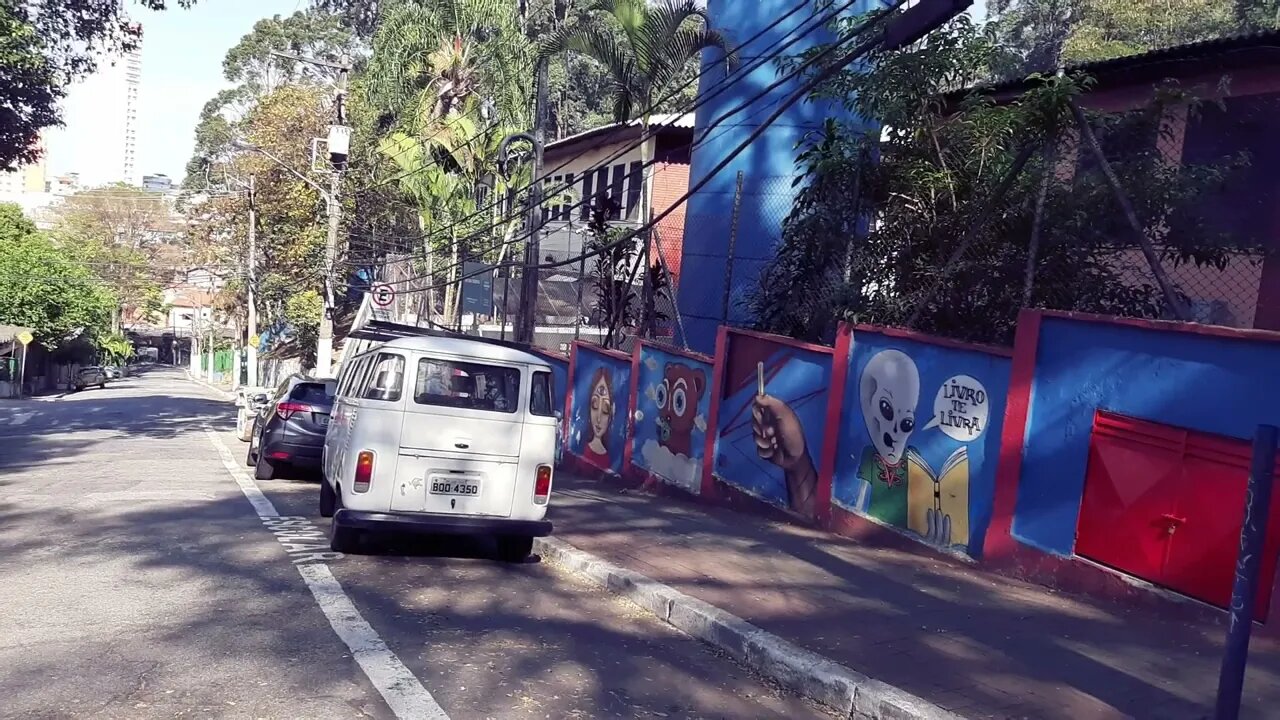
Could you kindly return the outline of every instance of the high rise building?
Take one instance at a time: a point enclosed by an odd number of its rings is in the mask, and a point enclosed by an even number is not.
[[[100,57],[98,69],[93,75],[72,85],[63,106],[66,127],[53,133],[55,171],[64,172],[73,168],[79,173],[82,184],[87,187],[120,182],[140,186],[141,178],[137,165],[140,95],[142,71],[141,40],[139,36],[139,48],[123,55]]]

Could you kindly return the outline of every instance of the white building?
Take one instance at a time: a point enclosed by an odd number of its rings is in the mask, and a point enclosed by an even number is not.
[[[123,55],[100,57],[98,71],[72,86],[62,107],[69,124],[66,128],[51,133],[51,144],[55,145],[55,170],[66,170],[69,164],[77,170],[81,186],[91,187],[120,182],[136,186],[141,184],[141,175],[137,166],[137,156],[142,58],[140,45],[136,51]]]

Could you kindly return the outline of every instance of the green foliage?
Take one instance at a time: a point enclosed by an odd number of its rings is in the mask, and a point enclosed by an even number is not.
[[[62,251],[23,216],[19,206],[0,202],[0,323],[32,327],[38,340],[52,350],[73,337],[97,337],[108,329],[115,300],[98,282],[89,270]]]
[[[1071,130],[1069,104],[1090,83],[1086,77],[1039,77],[1024,95],[999,106],[980,96],[960,97],[946,93],[984,75],[998,36],[961,18],[928,36],[928,42],[912,50],[877,57],[866,67],[843,71],[818,89],[821,97],[843,100],[858,116],[878,118],[888,130],[866,134],[834,121],[808,140],[799,159],[804,173],[798,199],[784,226],[783,242],[751,302],[762,329],[813,339],[829,337],[837,319],[901,326],[916,318],[915,329],[972,341],[1008,344],[1022,301],[1037,196],[1048,173],[1041,235],[1032,281],[1032,306],[1159,318],[1166,310],[1158,289],[1135,273],[1136,240],[1098,168],[1081,150],[1074,164],[1048,160],[1040,151],[997,202],[997,192],[1025,149],[1075,146],[1057,141]],[[1149,238],[1155,238],[1165,263],[1223,264],[1229,250],[1256,250],[1259,238],[1225,237],[1207,220],[1204,197],[1221,189],[1244,158],[1225,158],[1210,165],[1170,164],[1160,151],[1173,129],[1161,120],[1170,104],[1190,101],[1168,90],[1142,111],[1089,118]],[[963,238],[969,250],[956,255]]]
[[[33,162],[38,158],[36,139],[40,130],[58,123],[59,115],[57,105],[65,93],[56,68],[42,53],[43,44],[36,34],[36,29],[31,23],[23,21],[6,3],[0,3],[0,173],[22,163]]]
[[[586,251],[593,253],[592,280],[595,297],[592,307],[595,323],[608,329],[602,344],[611,348],[620,342],[622,329],[637,324],[637,305],[633,274],[636,258],[636,236],[627,237],[629,232],[626,228],[611,227],[608,220],[609,210],[607,201],[593,207],[587,226]]]
[[[257,21],[251,32],[227,52],[223,62],[224,78],[256,96],[265,95],[287,84],[302,82],[326,83],[336,79],[337,70],[299,62],[273,53],[284,53],[336,64],[341,63],[354,44],[352,34],[335,15],[308,9],[285,16],[278,15]]]
[[[697,63],[703,49],[716,48],[728,51],[731,45],[722,34],[708,26],[706,11],[692,0],[664,0],[655,4],[644,0],[599,0],[586,7],[586,13],[576,21],[554,29],[539,45],[539,56],[550,58],[571,50],[601,64],[612,81],[611,115],[615,121],[631,119],[646,111],[657,99],[689,77],[689,68]],[[726,65],[731,68],[738,62],[736,54],[727,54]]]
[[[40,130],[57,125],[62,117],[58,105],[71,81],[94,72],[104,53],[115,53],[135,49],[142,29],[128,17],[123,3],[99,0],[46,0],[35,2],[6,0],[0,3],[0,172],[36,158]],[[166,0],[140,0],[139,4],[151,10],[165,10]],[[180,0],[179,6],[190,7],[192,0]]]
[[[135,350],[131,341],[125,336],[118,334],[102,336],[96,341],[96,345],[101,353],[106,364],[119,365],[127,363],[135,354]]]
[[[310,290],[289,296],[284,305],[283,320],[288,323],[294,334],[294,343],[304,354],[303,362],[308,366],[314,366],[314,354],[317,343],[320,320],[323,312],[323,302],[318,292]]]
[[[1000,54],[991,65],[996,74],[1022,77],[1032,72],[1052,71],[1061,65],[1109,59],[1246,32],[1280,27],[1280,4],[1273,0],[1015,0],[994,0],[988,7],[1001,37]]]

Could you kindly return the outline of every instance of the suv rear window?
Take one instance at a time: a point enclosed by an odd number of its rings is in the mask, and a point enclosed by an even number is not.
[[[423,358],[419,360],[415,386],[414,401],[418,404],[462,408],[505,413],[512,413],[516,411],[520,394],[520,370],[515,368],[437,359]]]
[[[333,395],[330,391],[331,386],[326,383],[303,382],[296,385],[289,391],[289,400],[297,402],[318,405],[331,405],[333,401]]]

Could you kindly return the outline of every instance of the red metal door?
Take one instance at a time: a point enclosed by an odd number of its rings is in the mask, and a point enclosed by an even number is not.
[[[1184,432],[1099,411],[1095,419],[1077,532],[1076,554],[1152,582],[1160,582],[1168,551],[1168,518],[1177,511],[1177,501],[1171,490],[1178,485]]]
[[[1152,423],[1100,411],[1096,413],[1077,538],[1077,554],[1222,608],[1228,606],[1234,580],[1251,453],[1249,442]],[[1280,539],[1280,493],[1274,494],[1261,567],[1254,618],[1266,620],[1274,580]]]

